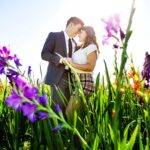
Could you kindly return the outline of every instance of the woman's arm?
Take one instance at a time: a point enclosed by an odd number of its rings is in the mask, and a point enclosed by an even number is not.
[[[72,61],[71,59],[70,64],[73,65],[71,66],[80,70],[87,71],[93,71],[95,67],[96,63],[97,55],[95,50],[94,52],[90,53],[87,58],[87,64],[77,64],[72,62]]]

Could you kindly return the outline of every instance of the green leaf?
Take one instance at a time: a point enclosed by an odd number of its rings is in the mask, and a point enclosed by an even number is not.
[[[115,146],[116,141],[115,143],[116,138],[115,140],[115,135],[112,128],[110,124],[108,124],[109,129],[110,131],[110,135],[112,140]]]
[[[133,121],[129,123],[126,127],[124,131],[124,134],[123,139],[120,145],[120,149],[125,149],[126,148],[127,140],[128,132],[129,128],[131,125],[132,124],[136,121]]]
[[[107,82],[109,91],[109,99],[112,100],[112,96],[111,87],[112,87],[110,79],[108,70],[107,65],[105,59],[104,61],[105,69]]]
[[[126,149],[131,150],[132,149],[135,142],[138,131],[139,127],[139,126],[138,124],[134,130],[133,134],[132,134],[128,143],[128,148]]]
[[[96,133],[96,137],[94,141],[93,149],[91,150],[98,150],[99,142],[99,137]]]
[[[50,135],[51,131],[51,127],[50,129],[51,125],[48,119],[44,120],[43,121],[44,131],[44,135],[47,143],[47,147],[50,149],[54,149],[53,148],[51,137],[51,133]]]
[[[97,92],[100,86],[100,74],[99,72],[96,78],[96,84],[95,91]]]

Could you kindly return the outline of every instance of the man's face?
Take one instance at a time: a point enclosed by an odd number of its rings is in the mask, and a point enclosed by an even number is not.
[[[74,24],[72,23],[70,32],[71,32],[72,37],[75,37],[80,31],[82,27],[82,25],[80,24]]]

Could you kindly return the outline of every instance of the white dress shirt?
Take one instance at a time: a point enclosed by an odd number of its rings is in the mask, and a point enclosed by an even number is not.
[[[69,37],[65,31],[63,31],[64,33],[66,44],[67,56],[68,58],[69,50],[68,43]],[[72,44],[72,54],[74,52],[75,48],[75,44],[70,37]]]

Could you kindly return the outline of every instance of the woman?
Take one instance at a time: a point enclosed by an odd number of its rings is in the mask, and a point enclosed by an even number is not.
[[[79,40],[81,44],[81,45],[77,47],[75,51],[72,55],[72,59],[68,59],[68,61],[75,70],[76,72],[79,76],[83,91],[86,96],[91,96],[93,93],[95,88],[93,76],[93,71],[95,67],[99,51],[98,50],[98,45],[96,41],[95,31],[94,31],[93,27],[89,26],[84,26],[81,30],[78,36],[79,36]],[[72,110],[76,110],[78,106],[75,101],[73,96],[72,96],[68,104],[66,111],[67,114],[71,112]],[[75,81],[75,78],[73,74],[73,81]]]

